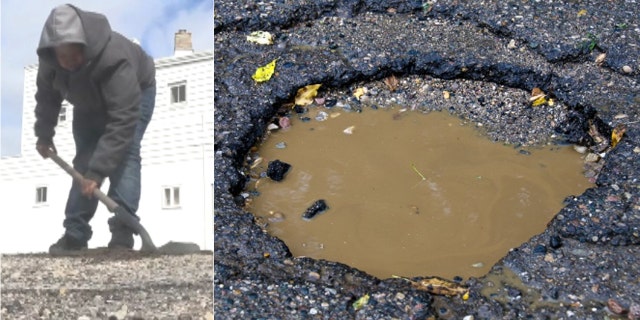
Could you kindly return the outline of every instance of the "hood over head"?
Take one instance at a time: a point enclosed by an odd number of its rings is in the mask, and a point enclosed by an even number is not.
[[[70,4],[66,4],[55,7],[50,13],[44,25],[37,51],[38,56],[46,63],[58,66],[53,49],[59,45],[69,43],[81,43],[84,47],[85,61],[89,62],[95,58],[102,50],[110,39],[112,30],[108,21],[104,15],[92,12],[84,11]]]

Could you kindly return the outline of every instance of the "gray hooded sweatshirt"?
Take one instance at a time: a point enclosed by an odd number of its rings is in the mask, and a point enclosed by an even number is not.
[[[101,184],[106,176],[110,176],[121,162],[132,142],[137,122],[140,116],[141,91],[155,85],[155,67],[153,58],[146,54],[141,47],[120,34],[111,30],[110,24],[104,15],[83,10],[68,4],[54,8],[44,24],[37,52],[39,58],[35,112],[36,118],[34,128],[38,143],[45,144],[52,143],[62,102],[64,98],[74,106],[74,127],[76,121],[86,121],[91,123],[92,130],[103,132],[89,161],[87,171],[83,173],[85,177],[96,181]],[[80,43],[84,45],[85,64],[78,70],[71,72],[64,69],[58,64],[54,51],[54,47],[65,43]]]

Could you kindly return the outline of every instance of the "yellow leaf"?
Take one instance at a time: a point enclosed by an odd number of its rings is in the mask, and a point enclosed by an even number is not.
[[[298,90],[295,99],[295,105],[299,105],[301,106],[308,105],[312,103],[317,94],[317,90],[321,87],[321,84],[311,84],[313,85],[308,85]]]
[[[547,103],[546,95],[541,89],[536,87],[532,91],[531,96],[529,100],[532,104],[533,108],[534,107]],[[551,105],[553,104],[552,102]]]
[[[359,101],[360,99],[360,98],[365,92],[365,88],[361,87],[360,87],[356,89],[353,94]]]
[[[352,304],[353,307],[356,311],[360,309],[366,305],[368,303],[369,299],[369,295],[367,294],[366,294],[360,298]]]
[[[587,14],[587,10],[585,9],[583,9],[579,11],[578,12],[577,16],[579,17],[583,16]]]
[[[466,301],[469,299],[469,292],[467,291],[462,297],[463,300]]]
[[[449,99],[450,97],[450,92],[448,91],[443,91],[443,95],[444,99]]]
[[[264,31],[256,31],[251,33],[251,34],[247,36],[247,41],[265,45],[269,45],[273,44],[273,40],[274,38],[272,34],[268,32]]]
[[[261,67],[258,67],[256,71],[252,76],[252,77],[257,83],[268,81],[274,73],[276,65],[276,61],[279,59],[277,58],[272,61],[266,65]]]
[[[613,130],[611,136],[611,146],[614,147],[617,145],[622,138],[626,130],[626,126],[623,124],[618,124]]]

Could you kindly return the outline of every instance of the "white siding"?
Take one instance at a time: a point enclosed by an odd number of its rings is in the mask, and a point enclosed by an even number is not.
[[[213,52],[201,52],[186,56],[165,58],[156,60],[157,93],[154,114],[142,142],[142,196],[138,213],[157,247],[169,241],[188,241],[197,243],[201,248],[211,250],[213,246],[213,141]],[[27,66],[25,74],[21,156],[0,159],[0,189],[3,205],[0,227],[0,252],[43,252],[65,232],[62,225],[66,201],[71,183],[71,178],[51,160],[42,160],[35,150],[35,139],[33,131],[37,66]],[[59,155],[69,163],[73,160],[75,149],[71,130],[72,106],[68,106],[67,121],[58,124],[54,139]],[[88,246],[93,247],[107,246],[110,236],[106,221],[111,215],[101,203],[91,224],[94,234]],[[162,205],[163,186],[180,186],[181,207],[165,210]],[[186,80],[187,91],[185,103],[171,105],[170,100],[170,84]],[[35,205],[35,188],[42,185],[48,186],[48,205]],[[101,190],[107,192],[109,184],[107,179]],[[136,237],[136,249],[141,245]]]

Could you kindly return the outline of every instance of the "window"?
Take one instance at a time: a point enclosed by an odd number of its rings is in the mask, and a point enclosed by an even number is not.
[[[185,102],[186,100],[186,83],[184,82],[180,82],[182,83],[177,83],[170,85],[171,91],[171,102],[172,104]]]
[[[66,121],[67,119],[67,107],[64,105],[62,105],[60,111],[58,121],[60,123],[62,123]]]
[[[163,205],[162,203],[163,208],[176,208],[180,207],[180,187],[174,187],[164,187],[163,190]]]
[[[36,190],[36,204],[43,204],[47,202],[47,187],[45,186],[41,186],[43,187],[37,187]]]

